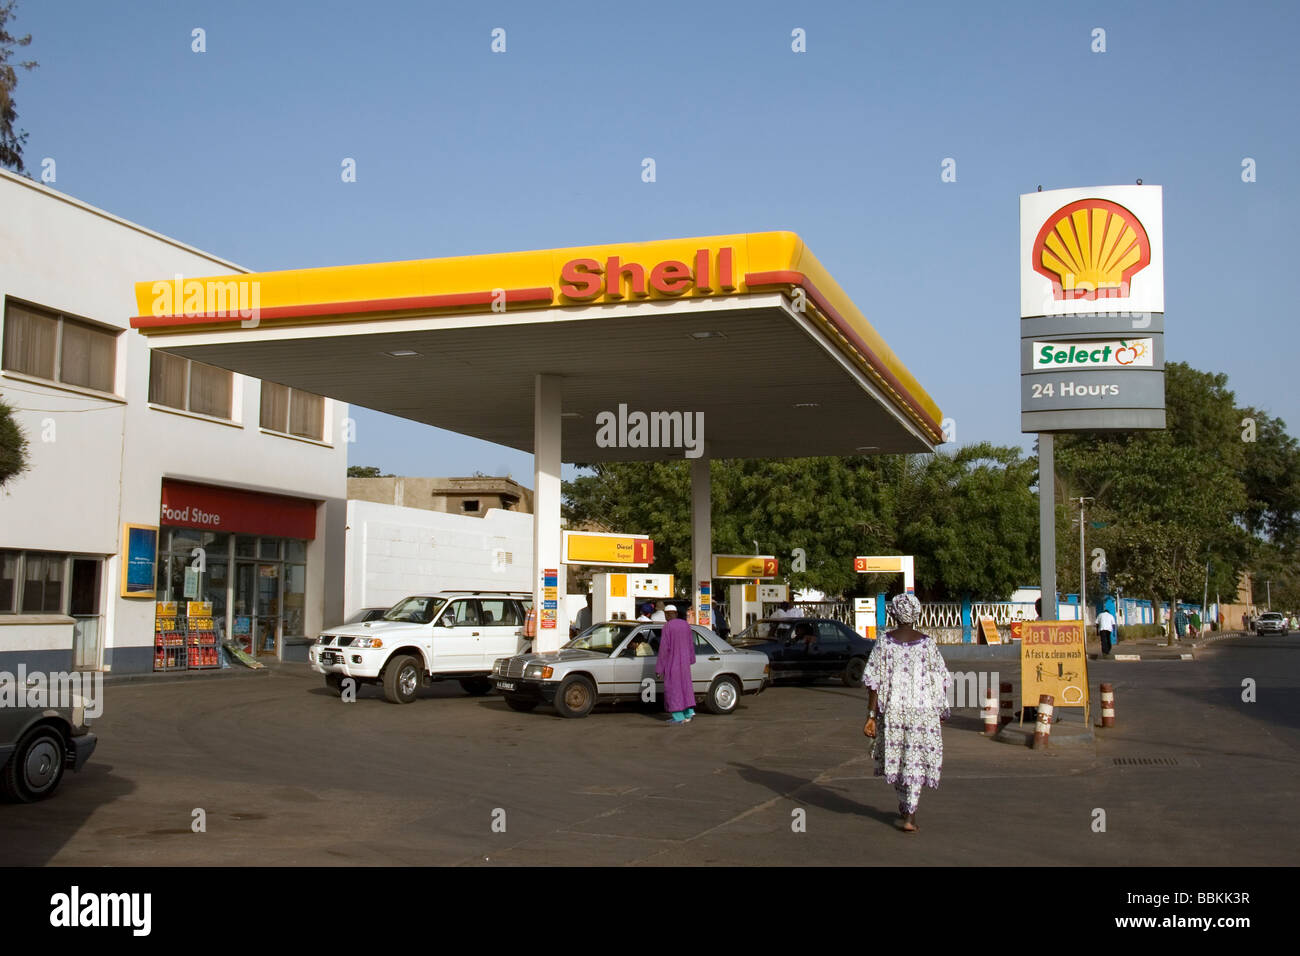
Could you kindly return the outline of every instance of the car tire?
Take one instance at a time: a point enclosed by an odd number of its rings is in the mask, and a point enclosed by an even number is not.
[[[532,711],[537,707],[540,702],[539,700],[513,695],[506,695],[505,699],[508,706],[513,710],[520,712],[527,713]]]
[[[861,687],[867,661],[866,657],[852,657],[842,674],[841,678],[844,685],[850,687]]]
[[[478,677],[464,678],[458,681],[463,690],[473,696],[482,696],[491,692],[493,688],[493,684],[488,678]]]
[[[739,702],[742,690],[739,682],[733,677],[729,675],[723,675],[715,678],[706,695],[702,706],[710,713],[717,715],[726,715],[734,712]]]
[[[9,802],[32,803],[52,796],[59,786],[64,772],[66,743],[61,732],[47,725],[34,728],[23,736],[0,774],[0,791]]]
[[[421,679],[420,667],[415,657],[408,655],[399,655],[388,662],[384,670],[383,685],[385,698],[390,702],[398,704],[408,704],[415,700]]]
[[[596,689],[591,680],[581,675],[573,675],[565,680],[559,689],[554,702],[555,708],[560,715],[567,718],[582,718],[587,716],[596,704]]]

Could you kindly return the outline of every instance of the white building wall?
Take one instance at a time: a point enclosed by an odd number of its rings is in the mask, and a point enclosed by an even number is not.
[[[482,518],[350,499],[347,503],[347,535],[344,618],[364,607],[390,606],[408,595],[452,589],[530,591],[532,581],[532,515],[495,509],[488,510]]]
[[[235,421],[223,422],[148,404],[150,340],[128,327],[136,312],[135,281],[241,272],[245,270],[115,217],[21,177],[0,170],[0,294],[119,329],[116,396],[42,383],[16,373],[0,372],[0,394],[18,410],[15,417],[29,439],[29,470],[0,491],[0,547],[116,556],[124,523],[158,525],[163,477],[318,499],[345,499],[347,450],[342,438],[347,405],[326,400],[325,442],[314,442],[265,433],[259,427],[260,381],[235,375],[232,399]],[[154,601],[119,597],[121,565],[115,556],[103,565],[107,660],[113,647],[138,649],[152,643]],[[0,617],[0,655],[11,649],[70,649],[72,621],[25,625]],[[327,548],[326,523],[318,512],[318,537],[309,547],[306,627],[313,634],[325,623]]]

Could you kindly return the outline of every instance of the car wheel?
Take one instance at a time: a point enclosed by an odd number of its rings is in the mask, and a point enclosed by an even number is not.
[[[596,700],[596,692],[594,684],[587,677],[575,675],[566,679],[557,693],[554,704],[555,708],[563,717],[580,718],[587,716],[594,707]]]
[[[416,659],[409,655],[401,655],[388,662],[384,672],[383,682],[385,698],[392,703],[406,704],[414,701],[420,682],[420,670]]]
[[[58,731],[48,726],[42,726],[34,729],[22,738],[0,775],[0,786],[6,798],[12,801],[30,803],[49,797],[55,792],[62,778],[64,770],[65,740]]]
[[[732,713],[739,702],[741,694],[741,688],[735,678],[727,675],[717,677],[710,687],[704,702],[704,706],[711,714],[722,715]]]
[[[468,693],[474,696],[482,696],[490,693],[493,688],[492,682],[489,679],[481,677],[459,679],[460,686]]]
[[[508,706],[515,711],[527,713],[532,711],[541,703],[537,700],[513,695],[507,695],[505,699]]]
[[[854,657],[849,662],[842,674],[842,681],[845,686],[852,687],[862,686],[862,682],[867,662],[865,658],[859,657]]]

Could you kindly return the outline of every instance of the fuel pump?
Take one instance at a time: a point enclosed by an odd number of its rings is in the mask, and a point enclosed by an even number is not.
[[[637,616],[637,605],[645,601],[670,600],[674,597],[674,576],[669,574],[652,574],[640,572],[623,573],[601,572],[592,576],[593,610],[592,623],[614,620],[634,620]]]
[[[729,605],[728,609],[733,632],[738,632],[763,616],[763,607],[765,603],[777,603],[789,600],[789,586],[785,584],[769,584],[748,582],[741,584],[732,584],[729,589]]]

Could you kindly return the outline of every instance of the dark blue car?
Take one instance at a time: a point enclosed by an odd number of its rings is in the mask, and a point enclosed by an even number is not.
[[[770,661],[772,680],[809,683],[824,678],[836,678],[849,687],[861,686],[864,669],[875,642],[864,638],[842,622],[822,618],[780,619],[758,620],[729,640],[733,646],[766,653]]]

